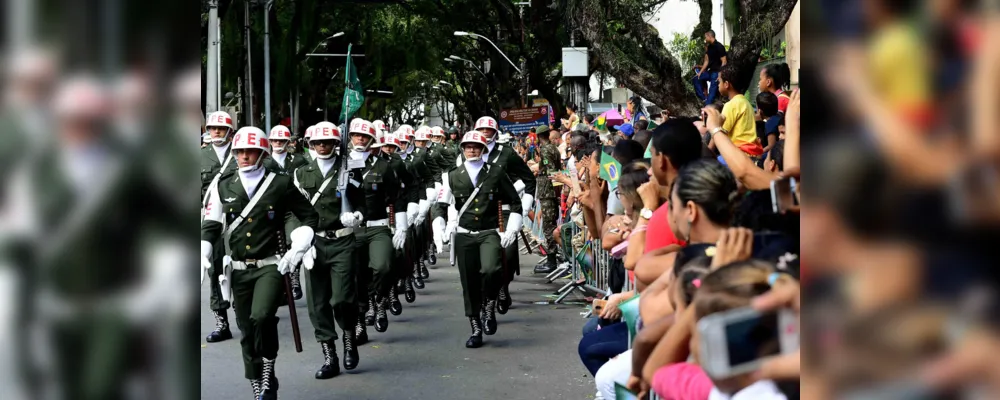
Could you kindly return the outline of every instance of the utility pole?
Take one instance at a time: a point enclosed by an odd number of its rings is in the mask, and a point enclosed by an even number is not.
[[[268,0],[264,9],[264,58],[265,86],[264,90],[265,94],[265,131],[269,130],[271,126],[270,85],[271,87],[270,76],[269,38],[269,10],[273,3],[273,0]]]
[[[219,110],[219,61],[218,52],[219,42],[219,38],[218,0],[209,0],[208,33],[208,39],[206,81],[205,99],[206,111],[208,113]]]
[[[246,38],[247,60],[247,110],[247,116],[246,125],[250,126],[254,125],[253,102],[254,93],[253,89],[253,85],[251,47],[252,43],[250,33],[250,16],[249,1],[245,1],[245,22]]]

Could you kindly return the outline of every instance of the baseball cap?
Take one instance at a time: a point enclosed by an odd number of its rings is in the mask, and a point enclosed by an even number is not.
[[[627,137],[631,137],[634,133],[634,129],[631,123],[627,123],[620,125],[616,125],[612,128],[620,132]]]

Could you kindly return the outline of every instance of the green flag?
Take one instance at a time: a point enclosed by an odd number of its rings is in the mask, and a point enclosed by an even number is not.
[[[351,55],[351,45],[349,45],[347,56],[347,62],[346,66],[347,70],[345,77],[346,86],[343,101],[341,115],[341,122],[347,124],[349,120],[361,107],[364,101],[363,90],[360,81],[357,76],[356,69],[353,64]]]
[[[599,174],[601,178],[608,182],[609,186],[609,190],[613,190],[617,187],[621,169],[621,165],[609,154],[601,152],[602,155],[600,160],[601,168]]]

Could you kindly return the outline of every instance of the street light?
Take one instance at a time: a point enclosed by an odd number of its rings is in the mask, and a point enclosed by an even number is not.
[[[334,38],[339,37],[345,34],[345,32],[341,31],[323,39],[316,46],[313,50],[308,53],[314,53],[318,47],[323,46],[324,46],[326,41]]]
[[[454,85],[446,81],[442,80],[440,80],[439,83],[442,84],[450,86],[454,86]]]
[[[492,41],[484,36],[477,34],[468,32],[460,31],[455,31],[454,34],[456,36],[471,36],[476,38],[480,38],[485,40],[491,44],[512,66],[519,74],[523,72],[506,56],[506,54],[501,51]],[[456,58],[453,55],[452,58]]]
[[[476,63],[470,60],[459,57],[455,55],[450,55],[449,58],[444,59],[447,61],[463,61],[471,65],[485,78],[487,78],[486,74],[484,73],[482,69],[480,69]]]

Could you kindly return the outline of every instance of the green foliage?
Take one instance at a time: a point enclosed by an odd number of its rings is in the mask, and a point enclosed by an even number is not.
[[[688,90],[693,93],[694,88],[691,82],[694,75],[692,67],[701,64],[704,54],[704,41],[702,38],[692,39],[686,35],[675,33],[673,38],[668,45],[668,49],[677,60],[682,69],[683,79]]]
[[[774,48],[770,46],[765,46],[762,50],[760,55],[760,59],[767,60],[785,57],[785,52],[787,45],[786,41],[782,41],[778,47]]]

